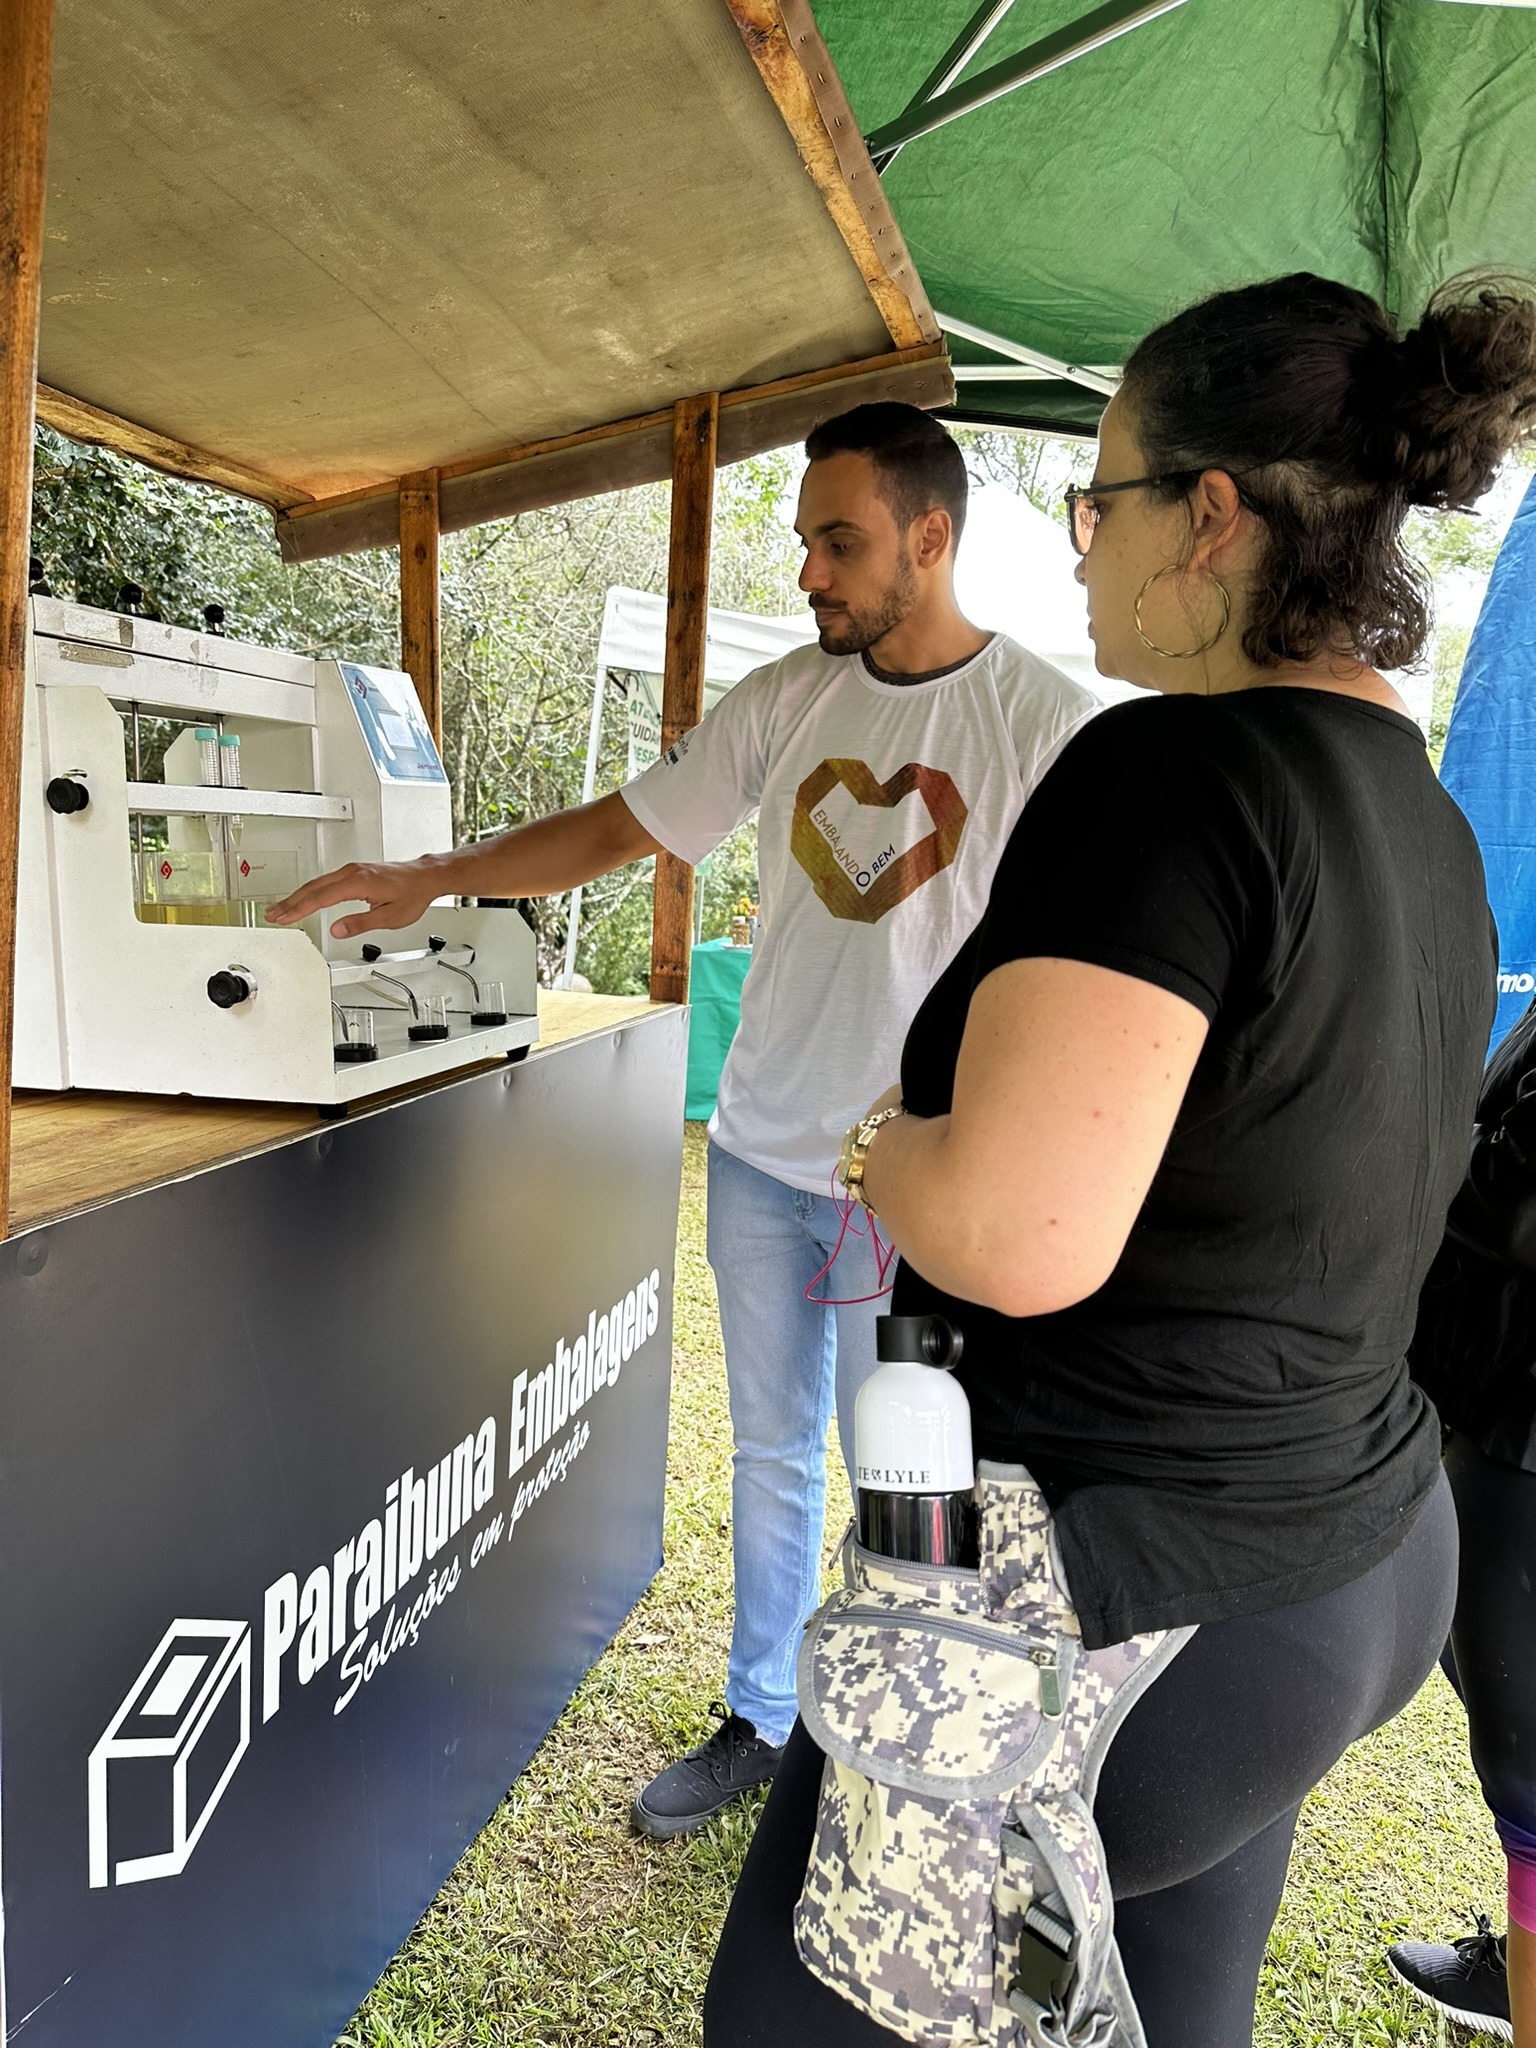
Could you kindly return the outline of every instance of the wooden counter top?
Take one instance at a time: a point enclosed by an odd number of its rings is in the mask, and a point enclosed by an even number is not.
[[[119,1093],[17,1091],[13,1099],[13,1173],[9,1225],[13,1232],[144,1187],[274,1146],[326,1124],[312,1107]],[[668,1007],[642,998],[603,996],[564,991],[539,991],[540,1042],[529,1053],[536,1059],[561,1045]],[[354,1104],[360,1114],[386,1101],[452,1084],[477,1069],[469,1067],[412,1088]]]

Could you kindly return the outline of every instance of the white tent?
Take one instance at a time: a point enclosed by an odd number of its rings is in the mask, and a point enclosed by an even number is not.
[[[1002,484],[971,485],[966,520],[956,560],[955,587],[960,608],[977,626],[1001,631],[1100,695],[1105,694],[1087,629],[1085,596],[1073,576],[1076,560],[1065,529],[1037,507]]]
[[[662,671],[664,666],[666,599],[649,593],[614,585],[607,592],[597,660],[593,733],[598,734],[606,678],[615,673],[624,675],[630,746],[628,772],[631,777],[655,760],[659,752]],[[709,710],[729,688],[754,670],[815,639],[817,629],[808,611],[783,617],[757,616],[710,608],[707,617],[705,664],[705,710]],[[591,779],[596,746],[589,748],[587,776]]]

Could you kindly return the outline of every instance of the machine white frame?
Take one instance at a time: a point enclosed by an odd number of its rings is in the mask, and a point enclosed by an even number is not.
[[[340,907],[306,929],[143,922],[135,909],[134,813],[186,820],[239,816],[248,849],[296,849],[302,872],[321,872],[350,860],[409,859],[451,846],[451,803],[446,779],[400,779],[378,764],[352,695],[372,683],[405,707],[416,752],[441,768],[405,676],[266,649],[49,599],[33,598],[25,697],[14,1085],[46,1089],[77,1087],[337,1105],[525,1048],[537,1038],[536,956],[532,932],[515,910],[440,902],[410,930],[377,937],[389,951],[377,965],[414,994],[448,997],[450,1038],[419,1043],[408,1038],[409,1008],[377,982],[359,940],[333,941],[328,930]],[[130,780],[124,723],[134,707],[189,723],[167,754],[176,782]],[[239,733],[244,789],[198,786],[193,721]],[[475,1027],[468,985],[429,950],[429,936],[446,941],[448,959],[504,984],[507,1023]],[[335,1061],[335,1003],[374,1011],[379,1057],[356,1065]],[[209,980],[229,970],[245,977],[250,996],[224,1009],[209,996]],[[56,778],[83,785],[87,806],[61,815],[45,794]]]

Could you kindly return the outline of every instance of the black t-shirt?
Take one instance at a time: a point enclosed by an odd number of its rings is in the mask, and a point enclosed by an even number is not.
[[[1495,1461],[1536,1473],[1536,1277],[1447,1237],[1434,1261],[1420,1298],[1418,1323],[1410,1350],[1410,1369],[1450,1427],[1470,1437]],[[1477,1122],[1495,1130],[1515,1102],[1518,1087],[1536,1068],[1536,1005],[1535,1001],[1503,1041],[1489,1065],[1477,1105]]]
[[[1433,776],[1418,728],[1392,711],[1307,688],[1268,687],[1217,698],[1161,698],[1108,709],[1074,738],[1027,804],[998,868],[985,917],[914,1019],[901,1066],[905,1104],[918,1115],[946,1114],[972,987],[997,966],[1023,957],[1065,957],[1120,971],[1187,998],[1211,1023],[1167,1150],[1115,1271],[1096,1294],[1060,1313],[1018,1320],[948,1298],[903,1264],[894,1292],[898,1313],[942,1312],[961,1326],[978,1455],[1027,1464],[1055,1511],[1066,1571],[1090,1646],[1149,1629],[1267,1610],[1346,1584],[1396,1547],[1436,1478],[1437,1420],[1403,1365],[1417,1296],[1460,1178],[1495,997],[1495,959],[1481,861],[1469,826]]]

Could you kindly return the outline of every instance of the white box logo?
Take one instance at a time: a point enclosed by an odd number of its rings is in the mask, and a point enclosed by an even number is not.
[[[91,1753],[88,1766],[89,1884],[97,1888],[176,1875],[184,1868],[250,1744],[252,1641],[246,1622],[177,1619],[166,1632]]]

